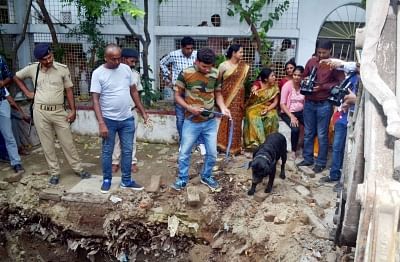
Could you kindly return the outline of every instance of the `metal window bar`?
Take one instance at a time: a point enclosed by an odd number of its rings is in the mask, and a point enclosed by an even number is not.
[[[89,95],[90,81],[93,70],[103,63],[103,59],[99,56],[103,49],[94,47],[89,42],[86,36],[73,36],[66,34],[57,34],[57,36],[60,46],[63,51],[62,58],[59,62],[67,65],[70,71],[73,84],[74,84],[74,94],[79,100],[84,101],[88,100]],[[101,35],[102,38],[105,44],[110,43],[116,43],[122,48],[128,47],[139,50],[139,43],[137,39],[129,35],[128,36],[122,35]],[[48,33],[35,33],[31,42],[31,55],[33,58],[33,50],[36,43],[41,43],[45,42],[52,43],[51,35]]]
[[[244,55],[243,60],[250,65],[250,70],[249,77],[252,78],[256,77],[257,70],[256,69],[260,67],[260,63],[254,45],[249,37],[232,37],[218,36],[200,37],[192,36],[195,40],[194,48],[198,50],[203,47],[209,47],[213,49],[218,56],[224,56],[230,44],[234,43],[238,43],[242,45],[244,49]],[[183,36],[163,36],[157,38],[157,62],[158,60],[157,69],[157,78],[160,81],[156,84],[161,92],[165,89],[165,84],[162,80],[162,76],[160,71],[159,62],[162,58],[170,52],[175,50],[180,49],[180,41]],[[283,39],[269,39],[274,43],[270,53],[271,60],[271,64],[277,68],[274,69],[278,80],[279,79],[283,78],[285,74],[283,68],[284,67],[276,67],[276,61],[273,60],[274,55],[279,49]],[[292,47],[288,53],[290,57],[295,57],[295,53],[297,41],[296,39],[291,39],[292,43]]]

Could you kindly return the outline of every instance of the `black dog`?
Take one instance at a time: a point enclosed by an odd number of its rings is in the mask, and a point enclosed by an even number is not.
[[[262,181],[264,177],[269,176],[268,183],[264,193],[270,193],[272,190],[274,180],[276,171],[276,167],[277,161],[281,158],[282,162],[280,176],[280,178],[285,179],[285,165],[287,158],[287,145],[286,138],[282,134],[278,133],[272,133],[266,138],[265,142],[256,149],[253,153],[253,160],[249,164],[249,168],[252,167],[252,185],[249,191],[248,190],[248,195],[254,195],[256,187]]]

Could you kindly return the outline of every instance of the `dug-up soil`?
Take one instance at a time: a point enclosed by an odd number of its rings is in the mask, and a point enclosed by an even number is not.
[[[201,156],[195,151],[193,156],[189,191],[174,192],[168,186],[176,177],[177,145],[139,143],[137,151],[139,172],[133,175],[137,181],[145,186],[145,191],[137,192],[121,189],[115,185],[109,194],[100,194],[101,172],[99,138],[76,136],[75,141],[84,166],[94,177],[82,182],[69,168],[59,148],[57,154],[62,163],[62,174],[60,184],[56,186],[48,185],[48,176],[38,172],[46,169],[46,164],[40,147],[32,150],[31,154],[22,159],[26,172],[21,178],[15,176],[7,163],[0,163],[0,261],[290,261],[335,261],[341,254],[331,240],[330,233],[336,198],[331,185],[319,185],[318,180],[321,175],[311,178],[300,172],[290,160],[286,167],[287,179],[281,180],[277,175],[272,194],[263,193],[266,184],[258,186],[255,196],[248,196],[247,191],[251,183],[251,171],[246,168],[250,159],[243,155],[232,158],[226,166],[222,165],[223,155],[219,156],[218,169],[214,173],[223,188],[221,192],[212,192],[201,183],[198,175],[201,167]],[[113,182],[119,181],[117,173]]]

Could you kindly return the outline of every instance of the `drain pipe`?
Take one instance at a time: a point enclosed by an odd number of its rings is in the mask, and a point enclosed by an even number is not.
[[[395,94],[382,79],[379,74],[377,66],[375,62],[378,43],[380,38],[389,8],[390,0],[381,0],[371,2],[373,12],[370,12],[364,32],[364,39],[362,56],[361,61],[361,78],[365,88],[377,101],[382,106],[384,113],[387,118],[387,123],[386,132],[398,139],[400,138],[400,107]]]

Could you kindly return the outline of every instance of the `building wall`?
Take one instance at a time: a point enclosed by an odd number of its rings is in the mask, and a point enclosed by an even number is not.
[[[206,0],[202,1],[192,0],[171,0],[163,2],[159,7],[158,1],[150,1],[149,22],[150,33],[153,40],[150,49],[150,64],[153,69],[158,67],[159,56],[157,54],[158,48],[156,39],[165,36],[172,36],[181,37],[185,35],[208,36],[250,36],[250,31],[247,25],[239,22],[239,16],[229,17],[227,13],[227,6],[228,0]],[[285,38],[298,39],[295,49],[297,63],[304,64],[313,52],[318,33],[327,16],[335,9],[346,4],[357,4],[361,0],[339,0],[335,1],[327,0],[290,0],[289,10],[285,13],[269,32],[268,36],[272,39],[278,39],[274,44],[274,48],[278,48],[280,39]],[[57,23],[65,22],[65,13],[71,12],[71,23],[67,23],[62,26],[55,26],[59,33],[67,33],[79,20],[76,8],[67,7],[58,0],[48,0],[47,4],[53,20]],[[118,17],[114,17],[108,11],[101,20],[103,27],[99,29],[105,34],[118,35],[129,33]],[[22,29],[22,24],[25,12],[24,7],[27,1],[21,0],[14,0],[14,6],[18,6],[13,13],[17,24],[11,25],[2,25],[2,29],[7,33],[18,34]],[[40,40],[44,41],[43,34],[48,32],[48,28],[37,17],[36,11],[32,8],[32,25],[28,28],[28,32],[34,35],[32,42],[38,41],[36,34],[41,34]],[[26,56],[28,45],[22,45],[20,52],[20,67],[24,66],[33,60]],[[221,27],[212,27],[210,16],[218,13],[221,17]],[[137,32],[141,33],[143,24],[140,20],[130,22]],[[72,39],[71,41],[77,41],[83,43],[83,49],[88,53],[89,47],[86,39]],[[267,16],[274,8],[274,4],[265,10],[263,15]],[[202,21],[206,21],[209,26],[205,27],[197,27]],[[138,7],[143,7],[142,1],[137,0]],[[175,49],[175,45],[171,42],[170,50]],[[164,44],[163,49],[168,50],[168,46]],[[28,37],[24,42],[29,42]]]

